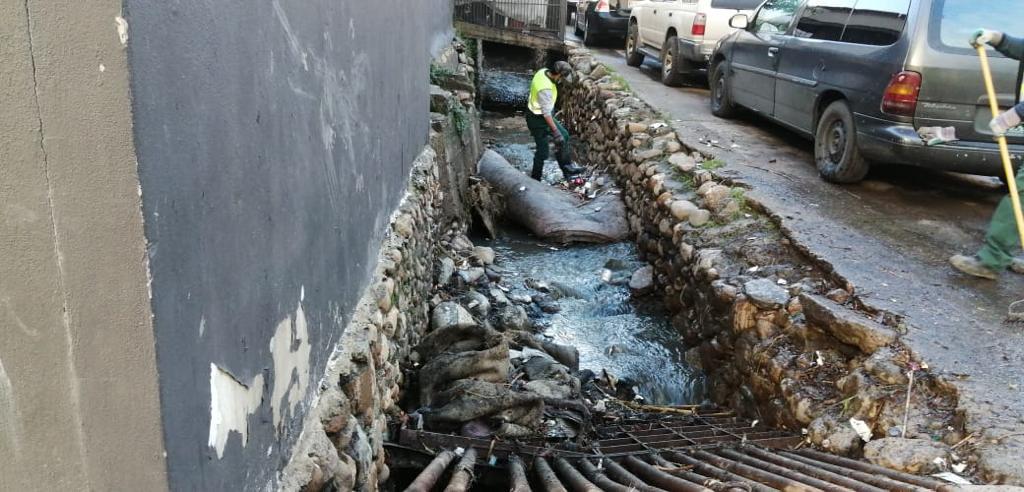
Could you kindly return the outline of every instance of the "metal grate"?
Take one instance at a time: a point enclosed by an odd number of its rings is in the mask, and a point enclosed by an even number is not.
[[[564,41],[565,32],[564,28],[567,12],[566,0],[456,0],[454,17],[456,21],[498,30],[545,36]]]
[[[626,491],[738,491],[771,492],[778,490],[880,492],[889,490],[911,492],[948,489],[949,485],[935,479],[907,474],[862,462],[797,447],[801,440],[799,436],[758,426],[728,414],[713,414],[679,418],[619,423],[597,429],[598,439],[587,449],[560,449],[542,440],[519,443],[475,439],[403,429],[399,445],[407,450],[425,452],[437,456],[432,465],[443,470],[456,461],[450,450],[460,448],[477,450],[471,458],[479,469],[485,466],[492,471],[503,468],[508,483],[514,491],[547,490]],[[416,490],[441,490],[443,483],[436,483],[431,487]]]

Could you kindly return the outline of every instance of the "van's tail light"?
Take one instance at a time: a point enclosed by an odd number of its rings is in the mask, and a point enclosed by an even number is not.
[[[610,6],[608,0],[599,0],[596,5],[595,11],[601,13],[608,13],[611,11]]]
[[[707,16],[703,13],[698,13],[695,17],[692,28],[691,34],[695,36],[704,36],[706,32],[706,28]]]
[[[911,117],[915,114],[922,82],[922,74],[908,70],[895,74],[884,93],[881,110],[885,113],[898,116],[906,116]]]

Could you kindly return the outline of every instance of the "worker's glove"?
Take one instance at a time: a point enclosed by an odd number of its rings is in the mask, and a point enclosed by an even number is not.
[[[969,42],[971,46],[976,48],[985,44],[988,44],[994,46],[998,46],[1002,41],[1003,37],[1003,33],[986,29],[978,29],[972,34]]]
[[[564,145],[565,141],[564,135],[560,132],[554,132],[554,141],[556,145],[560,146]]]
[[[1009,130],[1018,126],[1022,123],[1021,117],[1015,109],[1011,109],[1003,113],[991,121],[989,126],[996,136],[1005,136]]]

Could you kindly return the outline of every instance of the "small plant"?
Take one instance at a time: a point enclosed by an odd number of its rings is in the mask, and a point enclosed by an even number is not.
[[[469,117],[464,107],[460,104],[451,104],[450,112],[452,120],[456,130],[460,136],[464,135],[469,125]]]
[[[435,64],[431,64],[430,69],[430,82],[433,84],[438,85],[443,79],[449,77],[455,73],[445,67]]]
[[[738,187],[733,187],[731,190],[731,196],[738,206],[737,210],[732,215],[731,220],[737,220],[745,214],[750,213],[750,208],[745,193],[745,189]]]
[[[718,159],[715,159],[707,161],[701,164],[703,169],[711,171],[719,169],[725,167],[726,163]]]

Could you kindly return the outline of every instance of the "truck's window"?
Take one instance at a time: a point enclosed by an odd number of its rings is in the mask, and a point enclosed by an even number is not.
[[[986,0],[981,8],[977,0],[935,0],[932,19],[929,31],[929,41],[932,46],[945,52],[958,52],[966,54],[974,51],[967,43],[972,32],[981,27],[1002,32],[1015,36],[1024,36],[1024,18],[1020,14],[1021,1],[1017,0]]]
[[[754,10],[761,4],[762,0],[712,0],[711,4],[711,8],[718,9],[741,10]]]
[[[792,21],[799,4],[799,0],[768,0],[763,5],[754,22],[753,29],[754,33],[783,33],[787,31]]]
[[[843,29],[853,10],[855,0],[811,0],[808,4],[798,22],[794,35],[798,37],[834,41],[839,41],[843,34]]]
[[[858,0],[842,37],[842,41],[851,43],[882,46],[894,44],[901,35],[906,25],[908,12],[910,7],[910,0]]]

